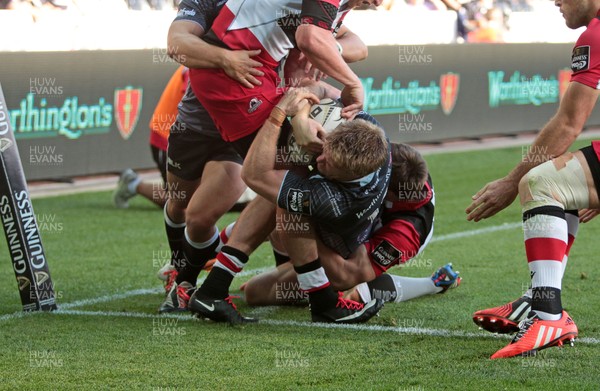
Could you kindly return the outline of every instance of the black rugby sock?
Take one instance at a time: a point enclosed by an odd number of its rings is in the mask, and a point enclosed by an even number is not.
[[[183,242],[185,226],[185,222],[181,223],[176,223],[171,220],[167,213],[167,209],[168,201],[164,208],[164,213],[165,229],[171,253],[171,264],[179,271],[184,265]]]
[[[185,259],[185,265],[180,271],[176,280],[178,284],[186,280],[195,286],[197,278],[205,264],[211,259],[215,258],[217,254],[215,251],[221,244],[221,242],[218,229],[217,229],[212,237],[207,241],[203,243],[196,243],[190,240],[186,227],[183,243],[183,252]]]

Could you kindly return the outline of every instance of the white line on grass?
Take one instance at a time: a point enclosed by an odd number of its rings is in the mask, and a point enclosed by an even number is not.
[[[32,312],[28,312],[20,311],[21,312],[10,313],[12,314],[7,314],[0,316],[0,321],[5,321],[20,318],[30,314],[32,314]]]
[[[69,309],[89,305],[113,301],[135,296],[159,293],[162,288],[152,288],[148,289],[138,289],[115,294],[88,299],[79,300],[74,302],[59,304],[61,309]],[[431,242],[450,240],[504,230],[514,229],[522,224],[520,223],[505,223],[505,224],[466,231],[443,235],[432,238]],[[272,267],[265,267],[257,269],[242,271],[238,276],[246,276],[254,274],[258,274],[271,268]],[[23,312],[18,312],[0,316],[0,321],[8,320],[21,317],[27,314]]]
[[[128,291],[122,293],[102,296],[95,298],[78,300],[70,303],[59,304],[59,308],[66,309],[90,305],[118,300],[136,296],[150,294],[155,294],[165,290],[162,288],[156,287],[158,288],[144,289],[139,289]]]
[[[263,318],[272,314],[277,311],[280,307],[274,306],[262,306],[258,307],[254,307],[248,314],[250,317],[259,318]]]
[[[60,309],[68,309],[90,305],[114,301],[131,297],[149,294],[154,294],[162,292],[164,288],[154,288],[138,289],[115,294],[107,295],[94,298],[80,300],[68,303],[59,303],[58,305]],[[237,275],[241,277],[260,274],[260,273],[273,268],[269,266],[250,270],[244,270]],[[23,312],[22,311],[0,316],[0,321],[9,320],[22,317],[33,313],[31,312]],[[198,280],[198,283],[203,282],[205,277]]]
[[[414,335],[423,335],[441,337],[466,338],[484,338],[509,339],[511,336],[495,334],[484,332],[479,333],[465,332],[454,330],[436,329],[413,327],[398,327],[377,325],[359,324],[350,324],[318,323],[283,320],[261,319],[259,324],[265,324],[269,325],[311,328],[342,329],[377,332],[393,332],[401,334]],[[148,318],[148,319],[171,318],[187,321],[196,321],[196,319],[188,315],[170,314],[158,315],[146,313],[128,312],[102,311],[66,310],[59,310],[52,313],[62,315],[94,316],[109,317]],[[577,342],[587,344],[600,344],[600,340],[596,338],[583,337],[577,339]]]
[[[261,320],[261,324],[340,329],[350,329],[366,331],[395,332],[403,334],[441,336],[464,338],[507,338],[496,334],[482,333],[469,333],[440,329],[416,328],[409,328],[373,325],[354,325],[317,323],[275,320]],[[81,300],[69,303],[60,304],[60,309],[52,313],[71,315],[104,316],[143,318],[152,318],[165,317],[186,320],[193,320],[193,318],[185,316],[164,314],[159,316],[154,314],[122,312],[70,310],[76,307],[112,301],[139,295],[159,293],[162,288],[153,288],[151,289],[139,289],[116,294]],[[430,242],[450,240],[498,231],[514,229],[521,226],[521,223],[505,223],[501,225],[437,236]],[[23,317],[30,314],[35,314],[40,312],[16,312],[16,313],[0,316],[0,321],[10,320]],[[237,276],[245,276],[262,273],[264,271],[271,269],[271,267],[265,267],[257,269],[243,271]],[[579,342],[590,344],[600,344],[600,339],[583,337],[578,339]]]
[[[431,239],[430,243],[441,241],[450,240],[467,237],[493,232],[501,231],[506,230],[510,230],[522,226],[521,222],[517,223],[505,223],[501,225],[492,226],[473,230],[465,231],[449,234],[436,236]]]
[[[97,298],[85,299],[69,303],[59,304],[60,309],[67,309],[100,303],[113,301],[135,296],[160,293],[164,291],[164,288],[158,288],[144,289],[140,289],[128,291],[119,294],[115,294],[98,297]],[[258,269],[244,270],[237,275],[240,277],[259,274],[267,270],[272,269],[272,267],[263,267]],[[198,284],[204,282],[205,277],[198,280]]]
[[[95,298],[79,300],[74,302],[60,304],[60,308],[67,309],[124,299],[130,297],[148,294],[153,294],[161,292],[161,288],[152,288],[150,289],[138,289],[116,294],[102,296]],[[513,229],[522,225],[519,223],[505,223],[500,225],[465,231],[449,234],[436,236],[432,238],[431,242],[450,240],[493,232]],[[271,268],[269,267],[265,267],[257,269],[242,271],[238,276],[246,276],[254,274],[259,274]],[[9,320],[22,317],[28,313],[18,312],[0,316],[0,321]],[[198,280],[203,282],[203,279]]]

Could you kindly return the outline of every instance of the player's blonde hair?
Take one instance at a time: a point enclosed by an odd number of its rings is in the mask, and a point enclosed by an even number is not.
[[[355,179],[362,177],[380,168],[385,162],[388,156],[388,142],[382,129],[378,126],[370,122],[360,119],[356,119],[341,124],[325,138],[323,149],[329,152],[329,158],[332,164],[338,168],[344,170]]]

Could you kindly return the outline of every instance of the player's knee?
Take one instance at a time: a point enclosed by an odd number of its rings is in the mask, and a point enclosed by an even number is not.
[[[192,213],[188,210],[186,214],[186,226],[189,231],[197,233],[202,233],[207,232],[212,230],[216,223],[219,217],[210,213],[199,213],[201,212]]]
[[[266,290],[262,287],[260,285],[255,279],[251,279],[246,285],[244,292],[246,303],[251,306],[255,306],[264,305],[264,299],[263,294]]]
[[[519,191],[521,204],[527,209],[549,205],[562,206],[558,200],[557,195],[554,189],[560,187],[553,174],[556,170],[552,161],[548,161],[530,170],[526,175],[522,177],[519,183]]]
[[[245,299],[247,304],[252,306],[256,305],[257,299],[256,295],[257,291],[256,287],[252,280],[250,280],[246,285],[244,289],[244,293]]]
[[[577,183],[577,179],[568,178],[570,173],[557,171],[553,161],[549,161],[533,168],[523,177],[519,183],[519,192],[521,200],[521,204],[524,210],[548,206],[555,206],[563,209],[570,205],[580,204],[582,199],[587,197],[587,188],[585,189],[585,195],[582,197],[579,190],[581,186]],[[578,209],[574,206],[573,209]]]
[[[532,196],[529,187],[529,173],[528,173],[522,177],[519,182],[518,188],[520,199],[522,205],[526,202],[531,199]]]
[[[184,212],[186,211],[185,206],[171,200],[168,200],[165,207],[166,213],[170,220],[179,222],[183,222],[186,217]]]

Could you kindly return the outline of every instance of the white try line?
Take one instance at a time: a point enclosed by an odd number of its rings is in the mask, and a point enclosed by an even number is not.
[[[505,336],[487,333],[469,333],[440,329],[418,328],[409,328],[361,324],[357,325],[335,324],[316,323],[266,319],[261,320],[261,324],[303,327],[363,330],[363,331],[392,332],[403,334],[439,336],[462,338],[508,338]],[[52,314],[96,316],[105,316],[158,319],[163,318],[174,318],[188,321],[195,320],[189,316],[164,314],[158,315],[145,313],[123,312],[71,310],[73,308],[107,302],[145,294],[155,294],[161,292],[163,288],[153,288],[149,289],[138,289],[125,292],[88,299],[80,300],[69,303],[60,304],[60,309]],[[521,223],[506,223],[501,225],[437,236],[431,242],[450,240],[498,231],[514,229],[521,226]],[[16,319],[29,315],[39,314],[41,312],[18,312],[0,316],[0,321]],[[242,271],[238,276],[256,275],[272,268],[273,267],[265,267],[257,269]],[[585,338],[578,338],[579,342],[590,344],[600,344],[600,340],[596,338]],[[272,311],[264,311],[268,313]]]
[[[125,292],[101,296],[96,298],[84,299],[68,303],[58,303],[59,309],[68,309],[91,305],[125,299],[131,297],[152,294],[156,294],[164,291],[164,288],[160,287],[155,288],[130,290]],[[0,316],[0,321],[10,320],[23,317],[24,316],[36,313],[37,312],[25,312],[22,311]],[[255,275],[256,275],[273,268],[269,266],[250,270],[244,270],[237,275],[241,277]],[[198,279],[198,284],[204,281],[205,277]]]
[[[440,337],[465,338],[508,339],[512,336],[505,335],[494,334],[483,331],[479,333],[469,332],[464,332],[456,330],[434,329],[418,327],[398,327],[363,324],[349,324],[319,323],[283,320],[261,319],[258,324],[263,324],[275,326],[297,327],[327,329],[338,329],[377,332],[390,332],[408,335],[422,335]],[[175,319],[185,321],[191,321],[202,322],[189,315],[183,315],[167,314],[159,315],[146,313],[128,312],[104,311],[64,310],[59,310],[52,313],[59,315],[93,316],[104,317],[119,317],[153,319]],[[596,338],[583,337],[577,339],[577,342],[587,344],[600,344],[600,340]]]
[[[21,312],[17,312],[10,314],[8,314],[0,316],[0,321],[6,321],[10,320],[24,317],[33,313],[31,312],[27,312],[19,311]]]
[[[146,289],[138,289],[116,294],[102,296],[97,298],[85,299],[69,303],[59,304],[60,309],[68,309],[90,305],[118,300],[141,295],[152,294],[156,294],[165,291],[161,286],[156,288]],[[244,270],[237,275],[238,277],[242,277],[259,274],[265,271],[273,269],[274,268],[270,266],[249,270]],[[203,283],[205,276],[197,280],[198,281],[197,285]]]
[[[522,227],[522,223],[521,222],[517,223],[506,223],[499,225],[482,228],[454,233],[442,235],[434,236],[429,243],[433,243],[439,241],[451,240],[461,238],[494,232],[514,229],[518,227]]]
[[[102,303],[123,299],[131,297],[136,296],[159,293],[164,291],[164,288],[156,287],[157,288],[145,289],[139,289],[128,291],[121,293],[102,296],[95,298],[86,299],[75,301],[70,303],[58,304],[60,309],[67,309]]]
[[[139,289],[108,295],[88,299],[84,299],[69,303],[65,303],[59,304],[61,309],[68,309],[108,302],[114,301],[136,296],[150,294],[155,294],[161,292],[161,287],[146,289]],[[487,233],[513,229],[521,226],[521,223],[505,223],[500,225],[482,228],[443,235],[439,235],[433,238],[430,243],[441,241],[450,240],[473,236]],[[245,276],[262,273],[267,270],[271,269],[271,267],[258,268],[258,269],[242,271],[238,276]],[[8,320],[22,317],[28,314],[23,312],[15,312],[17,313],[8,314],[0,316],[0,321]],[[203,282],[203,279],[198,280]]]

